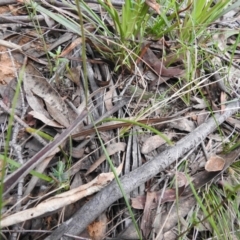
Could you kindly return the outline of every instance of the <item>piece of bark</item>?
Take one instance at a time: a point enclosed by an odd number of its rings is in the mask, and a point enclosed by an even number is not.
[[[189,134],[177,142],[175,146],[170,147],[160,154],[140,167],[120,178],[123,190],[126,194],[130,192],[153,177],[157,174],[165,169],[179,158],[189,151],[197,147],[207,136],[209,134],[215,130],[217,126],[224,122],[229,117],[233,114],[236,113],[239,108],[240,102],[236,100],[229,104],[223,114],[216,114],[205,123],[204,123]],[[61,225],[49,236],[44,240],[60,239],[64,233],[75,235],[79,234],[98,216],[113,203],[123,196],[115,180],[100,192],[75,213],[75,215],[69,220]],[[72,239],[64,236],[62,239]]]

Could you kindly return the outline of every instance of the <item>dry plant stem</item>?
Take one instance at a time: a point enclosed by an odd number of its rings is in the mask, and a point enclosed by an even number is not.
[[[64,4],[65,3],[57,0],[44,0],[49,3],[50,3],[55,6],[62,7],[68,7],[68,5]],[[10,5],[11,4],[15,4],[19,2],[16,0],[0,0],[0,6]],[[124,2],[125,1],[119,0],[113,0],[111,1],[113,5],[118,6],[122,6]],[[95,0],[88,0],[85,2],[90,3],[94,3],[99,4],[99,2]],[[35,1],[40,4],[42,2],[39,0]]]
[[[36,20],[40,22],[40,21],[44,21],[44,16],[40,15],[36,15],[38,16],[34,16],[31,20],[29,17],[30,16],[13,16],[9,17],[1,16],[0,19],[0,24],[15,23],[28,23],[34,21],[32,20],[36,21]]]
[[[31,207],[22,211],[19,211],[11,215],[6,216],[1,219],[1,226],[2,228],[10,226],[14,224],[20,223],[37,217],[50,215],[68,205],[74,203],[79,200],[83,198],[91,195],[99,191],[110,182],[114,179],[114,175],[112,171],[108,173],[104,173],[100,174],[95,178],[91,181],[86,184],[77,187],[66,192],[61,193],[54,196],[38,204],[34,207]],[[115,170],[118,176],[122,172],[123,162]]]
[[[190,150],[197,147],[201,142],[204,139],[229,117],[233,114],[236,113],[239,108],[239,101],[235,100],[233,103],[229,104],[223,114],[216,114],[205,123],[201,125],[188,135],[176,143],[175,147],[170,147],[160,154],[148,162],[121,178],[120,179],[123,189],[126,194],[130,192],[153,177],[173,163],[180,157]],[[115,181],[114,181],[83,206],[71,219],[64,223],[49,236],[44,240],[60,239],[64,233],[76,235],[80,234],[90,223],[113,203],[117,200],[122,197],[121,192]],[[71,238],[64,237],[61,239],[69,239]]]
[[[17,2],[17,0],[0,0],[0,6],[3,6],[12,4],[16,4]]]
[[[122,6],[124,3],[124,1],[122,0],[111,0],[112,5],[118,6]],[[90,3],[94,3],[98,4],[100,3],[96,0],[87,0],[84,2]]]

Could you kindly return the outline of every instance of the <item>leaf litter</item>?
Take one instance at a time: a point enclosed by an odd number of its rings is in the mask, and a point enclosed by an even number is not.
[[[205,82],[190,90],[190,102],[185,105],[186,99],[178,88],[187,78],[187,68],[181,55],[174,52],[175,45],[163,38],[157,42],[149,39],[144,43],[136,65],[116,69],[118,64],[106,58],[107,52],[112,50],[111,39],[105,39],[105,48],[95,39],[87,38],[87,63],[88,89],[83,80],[83,71],[81,53],[82,39],[76,34],[74,25],[69,29],[56,24],[56,20],[45,11],[37,15],[45,43],[35,29],[30,28],[32,22],[28,19],[18,30],[6,17],[0,41],[1,83],[1,107],[3,112],[10,115],[18,83],[22,81],[20,92],[14,111],[14,123],[8,156],[22,164],[17,171],[9,164],[6,169],[4,194],[1,225],[7,238],[11,235],[10,230],[20,226],[26,230],[48,230],[55,227],[63,214],[63,221],[70,219],[89,204],[93,212],[97,213],[102,206],[102,214],[93,215],[89,222],[85,213],[86,223],[78,227],[85,229],[84,234],[90,239],[99,239],[123,236],[123,232],[127,229],[136,235],[136,231],[120,197],[105,207],[101,201],[98,205],[90,205],[99,196],[94,193],[103,189],[107,192],[107,187],[114,178],[94,129],[98,130],[112,162],[121,176],[129,177],[128,183],[134,182],[133,176],[134,170],[141,169],[142,173],[149,174],[144,183],[135,176],[139,183],[135,188],[126,192],[127,198],[131,201],[136,217],[141,216],[139,227],[146,238],[154,237],[159,240],[171,235],[177,237],[174,230],[181,218],[181,232],[185,230],[184,221],[197,204],[190,187],[190,183],[198,190],[218,176],[228,168],[238,156],[238,151],[217,154],[223,148],[212,138],[210,148],[205,148],[207,135],[183,156],[178,149],[173,163],[153,175],[144,167],[161,153],[172,148],[158,135],[152,135],[149,129],[129,123],[113,122],[107,125],[102,122],[106,117],[130,118],[164,132],[168,139],[176,143],[184,136],[198,130],[197,126],[204,124],[213,115],[209,107],[223,115],[228,111],[227,104],[231,97],[239,97],[239,81],[237,77],[237,65],[232,65],[228,74],[224,69],[224,59],[231,56],[226,53],[223,57],[214,55],[207,65],[198,66],[197,72],[204,71],[206,78]],[[232,113],[230,118],[225,119],[227,124],[219,126],[225,136],[238,135],[239,121]],[[224,52],[230,42],[234,43],[234,33],[227,35],[216,34],[212,39],[218,49]],[[56,7],[47,1],[43,7],[66,14],[74,19],[76,11],[68,9],[64,2],[55,1]],[[15,5],[6,4],[1,12],[16,16],[26,16],[26,9],[20,11],[22,0]],[[207,150],[208,160],[205,165],[205,170],[198,164],[194,171],[190,168],[202,157]],[[1,117],[2,135],[2,142],[6,141],[6,123],[8,119],[4,113]],[[53,178],[48,182],[38,176],[29,178],[29,172],[36,167],[36,172]],[[156,1],[145,2],[160,15],[162,8]],[[44,133],[29,133],[30,123],[26,118],[32,115],[31,127]],[[228,143],[218,132],[211,129],[209,133],[213,132],[219,140]],[[47,234],[40,237],[41,233],[34,235],[29,231],[26,235],[48,239]],[[93,34],[96,26],[86,24],[86,28]],[[28,197],[34,197],[38,202],[34,207]],[[39,149],[33,157],[29,151],[34,148]],[[11,198],[16,196],[18,190],[19,198],[12,204]],[[104,197],[110,199],[115,196],[113,191]],[[189,104],[192,108],[187,113],[182,112]],[[237,50],[233,55],[234,63],[239,55]],[[47,222],[46,226],[41,225],[38,220]],[[100,5],[89,5],[96,10]],[[181,169],[181,163],[186,164],[185,169]],[[58,235],[58,229],[50,233]],[[23,234],[19,232],[17,237],[22,238]],[[55,57],[50,59],[50,51]],[[24,75],[19,74],[24,67]],[[41,137],[49,135],[48,140]],[[57,49],[63,49],[58,55]],[[86,103],[85,94],[89,96]],[[192,236],[190,228],[188,237]],[[152,81],[148,76],[153,74]],[[211,232],[210,227],[204,230]],[[82,236],[80,231],[75,235]],[[70,230],[64,233],[73,234]],[[132,70],[138,65],[137,71]],[[98,181],[103,176],[108,177]],[[33,142],[32,137],[38,139]],[[73,210],[67,212],[68,207]],[[169,171],[175,174],[169,175]]]

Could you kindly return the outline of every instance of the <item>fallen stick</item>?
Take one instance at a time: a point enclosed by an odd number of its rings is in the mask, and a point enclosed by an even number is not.
[[[240,102],[236,100],[229,104],[223,114],[216,114],[205,123],[202,124],[189,134],[176,143],[176,145],[168,148],[160,154],[140,167],[120,178],[121,183],[125,193],[129,193],[133,190],[153,177],[160,172],[164,170],[190,150],[195,148],[212,132],[229,117],[239,109]],[[49,236],[45,240],[59,239],[62,237],[63,240],[72,239],[62,234],[78,235],[106,209],[113,203],[122,197],[121,192],[115,180],[95,196],[80,209],[76,212],[72,218],[62,224]]]
[[[95,193],[101,189],[114,179],[114,174],[111,172],[107,173],[102,173],[98,175],[98,176],[88,183],[56,195],[38,204],[38,205],[28,209],[20,211],[2,218],[1,221],[1,226],[2,228],[6,227],[26,221],[40,216],[48,216],[58,210],[70,204],[74,203],[83,198],[91,195]],[[122,172],[123,163],[121,163],[118,168],[114,169],[118,175]]]

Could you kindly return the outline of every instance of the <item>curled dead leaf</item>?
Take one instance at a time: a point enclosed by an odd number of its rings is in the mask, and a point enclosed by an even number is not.
[[[187,185],[187,181],[186,174],[183,172],[176,172],[176,185],[178,188],[183,187],[185,187]]]
[[[160,14],[160,5],[155,1],[157,0],[146,0],[145,3],[159,14]]]
[[[91,239],[95,240],[99,240],[104,239],[105,235],[106,237],[107,225],[108,225],[108,221],[107,217],[105,213],[102,213],[100,217],[89,225],[88,224],[87,230],[91,238]]]
[[[196,128],[194,122],[190,120],[183,118],[185,119],[180,119],[172,122],[168,125],[171,127],[177,129],[181,131],[191,132]]]
[[[177,67],[166,68],[163,63],[163,61],[158,59],[157,57],[153,52],[153,51],[148,48],[148,49],[144,51],[144,56],[143,54],[142,58],[144,61],[146,63],[158,74],[161,76],[168,77],[177,77],[181,76],[184,72],[185,71]]]
[[[154,136],[149,137],[144,143],[142,147],[141,151],[143,154],[147,154],[152,151],[164,144],[167,142],[164,139],[158,135],[154,135]],[[174,133],[171,133],[167,134],[168,139],[171,140],[175,135]]]
[[[210,157],[207,162],[205,166],[205,170],[209,172],[215,172],[220,171],[224,168],[225,162],[225,161],[222,157],[215,155],[214,155]]]
[[[31,115],[35,118],[40,120],[45,124],[49,126],[52,126],[58,128],[63,128],[63,126],[59,124],[53,120],[52,120],[48,118],[43,114],[39,112],[35,111],[32,111],[28,113]]]
[[[104,87],[109,85],[110,81],[111,80],[105,81],[101,81],[97,79],[95,79],[96,84],[100,87]]]
[[[115,153],[119,151],[124,151],[126,147],[126,143],[122,142],[117,142],[119,143],[114,143],[109,145],[106,149],[107,153],[108,151],[109,156],[114,154]],[[85,175],[87,175],[93,171],[104,161],[105,161],[106,157],[105,153],[104,155],[103,153],[98,160],[90,167]]]

